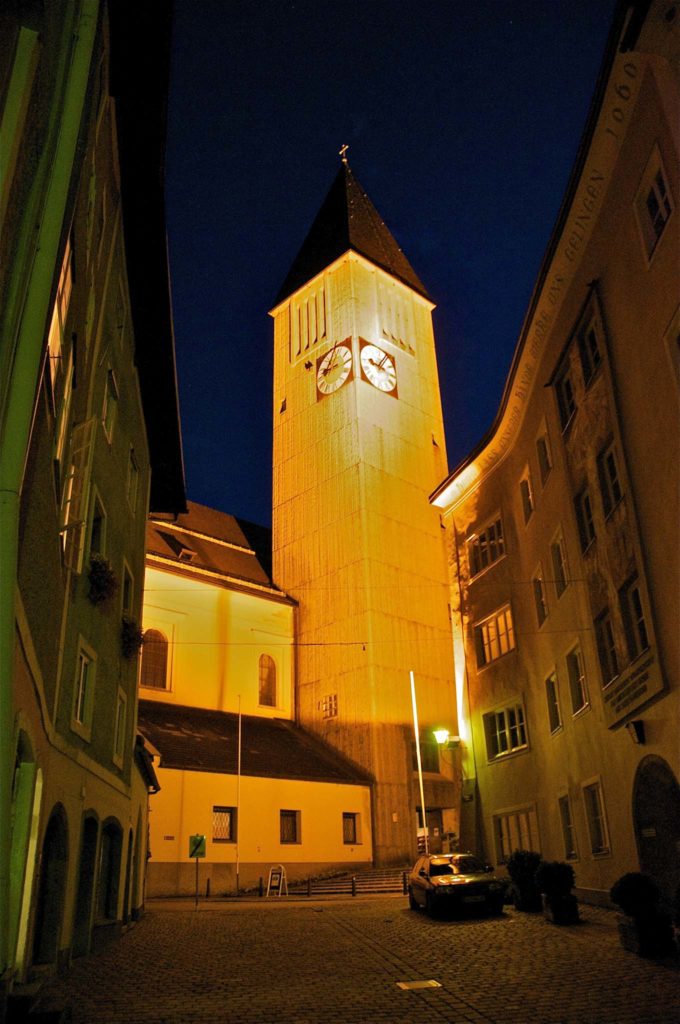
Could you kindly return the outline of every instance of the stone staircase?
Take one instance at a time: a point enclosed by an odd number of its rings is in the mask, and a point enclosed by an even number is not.
[[[324,878],[314,878],[289,884],[289,895],[325,896],[330,895],[356,895],[390,893],[405,893],[405,877],[410,868],[405,866],[383,869],[374,869]]]

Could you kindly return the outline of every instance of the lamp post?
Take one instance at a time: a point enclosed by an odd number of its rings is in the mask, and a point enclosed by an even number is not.
[[[420,743],[414,673],[411,669],[410,677],[415,742],[416,749],[421,805],[421,822],[424,839],[425,848],[424,853],[429,854],[428,832],[426,822],[426,811],[425,806]]]

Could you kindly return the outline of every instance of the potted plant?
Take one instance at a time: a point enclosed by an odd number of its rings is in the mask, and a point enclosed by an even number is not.
[[[122,618],[121,629],[121,649],[123,656],[127,659],[133,658],[139,651],[143,643],[143,633],[135,619],[125,613]]]
[[[543,896],[543,910],[545,918],[563,926],[579,923],[578,902],[572,891],[575,881],[574,869],[569,863],[556,861],[552,862],[541,861],[536,872],[536,883]]]
[[[512,883],[511,890],[514,905],[517,910],[529,912],[537,912],[542,910],[541,894],[536,883],[536,872],[541,860],[540,854],[534,851],[524,850],[514,850],[505,864]]]
[[[87,597],[93,605],[101,605],[112,598],[118,587],[118,580],[108,560],[100,554],[91,554],[88,576],[89,587]]]
[[[661,905],[661,892],[652,878],[640,872],[630,872],[619,878],[610,891],[611,900],[621,908],[621,912],[616,916],[620,940],[623,947],[644,957],[659,958],[671,955],[676,951],[670,914]]]

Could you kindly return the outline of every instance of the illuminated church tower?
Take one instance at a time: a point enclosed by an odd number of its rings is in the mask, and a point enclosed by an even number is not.
[[[444,833],[457,830],[458,783],[450,750],[440,756],[431,743],[433,727],[444,726],[457,732],[444,534],[428,496],[448,472],[431,315],[433,306],[422,284],[343,158],[339,172],[283,284],[272,312],[274,323],[273,566],[275,583],[298,601],[297,710],[298,720],[373,776],[373,850],[376,864],[403,862],[415,854],[419,788],[413,765],[413,725],[409,671],[414,671],[425,762],[425,801],[434,849]]]

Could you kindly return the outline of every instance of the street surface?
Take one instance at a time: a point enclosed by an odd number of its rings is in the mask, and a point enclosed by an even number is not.
[[[41,1010],[70,1006],[74,1024],[342,1024],[437,1024],[671,1024],[680,1020],[680,972],[672,967],[644,960],[620,948],[612,912],[582,906],[583,924],[565,929],[550,924],[539,915],[520,914],[509,908],[500,919],[434,920],[408,910],[405,896],[310,901],[278,899],[236,902],[203,902],[195,912],[191,901],[151,902],[144,919],[102,954],[78,960],[64,977],[51,981],[42,996]],[[403,991],[396,983],[435,980],[441,987]]]

